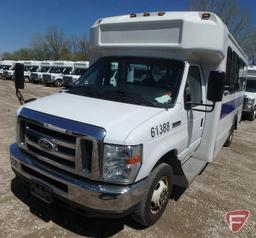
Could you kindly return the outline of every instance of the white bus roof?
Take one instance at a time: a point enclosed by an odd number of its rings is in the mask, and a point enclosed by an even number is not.
[[[54,61],[53,64],[53,66],[58,67],[74,67],[74,62],[68,61]]]
[[[146,56],[148,51],[148,57],[153,52],[160,57],[170,57],[170,53],[183,59],[187,59],[202,60],[210,62],[219,62],[223,60],[227,54],[228,42],[230,40],[239,52],[240,57],[247,61],[247,56],[240,47],[228,30],[226,26],[218,16],[214,13],[194,12],[166,12],[162,14],[158,13],[136,14],[126,15],[106,18],[97,20],[91,28],[91,41],[92,49],[97,57],[104,56],[120,54],[127,55],[135,55],[139,51]]]
[[[24,66],[40,66],[41,65],[41,61],[36,61],[30,60],[32,61],[18,61],[24,64]]]
[[[53,61],[42,61],[41,63],[41,67],[49,67],[53,65]]]
[[[7,60],[2,60],[1,62],[0,60],[0,65],[9,65],[7,66],[15,64],[16,62],[17,61]]]
[[[74,67],[77,68],[85,68],[85,69],[89,67],[89,61],[78,61],[74,62]]]

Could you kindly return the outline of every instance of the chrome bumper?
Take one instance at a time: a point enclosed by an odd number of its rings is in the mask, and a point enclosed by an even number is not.
[[[112,185],[94,182],[87,180],[75,178],[50,169],[35,160],[21,150],[15,143],[10,146],[10,156],[12,169],[19,174],[31,182],[36,181],[47,186],[47,187],[51,188],[52,192],[58,196],[82,206],[104,213],[122,213],[128,210],[137,204],[142,198],[148,186],[146,180],[143,180],[135,184],[126,186],[122,185]],[[23,165],[40,174],[67,186],[67,192],[61,190],[48,182],[26,172],[22,168]]]

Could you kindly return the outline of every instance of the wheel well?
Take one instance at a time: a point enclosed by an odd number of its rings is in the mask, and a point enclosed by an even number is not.
[[[174,174],[179,174],[179,172],[181,168],[181,163],[178,159],[177,152],[177,150],[172,150],[168,152],[157,161],[159,162],[157,162],[152,170],[160,164],[162,163],[166,163],[170,165],[172,167]]]
[[[165,163],[171,166],[173,170],[174,179],[173,183],[176,185],[183,187],[188,187],[188,183],[189,184],[185,175],[183,171],[181,161],[178,159],[177,150],[172,150],[168,152],[159,159],[155,165],[152,170],[160,164],[163,163]]]

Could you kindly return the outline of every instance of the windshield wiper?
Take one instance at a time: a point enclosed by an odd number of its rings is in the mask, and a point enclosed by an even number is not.
[[[78,86],[74,86],[70,88],[67,92],[73,94],[85,96],[97,97],[99,93],[95,90],[94,90],[90,87]]]
[[[114,99],[119,99],[125,102],[131,102],[141,104],[148,106],[152,106],[156,107],[157,105],[157,104],[148,99],[141,96],[141,95],[128,92],[120,90],[106,90],[101,93],[104,95],[106,95]]]

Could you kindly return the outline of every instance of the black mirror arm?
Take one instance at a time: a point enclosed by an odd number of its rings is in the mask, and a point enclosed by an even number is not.
[[[192,109],[190,109],[194,111],[205,112],[209,113],[213,111],[214,111],[215,107],[215,101],[212,105],[210,104],[204,104],[198,103],[194,103],[190,102],[192,103],[188,103],[191,104]],[[193,108],[195,106],[202,106],[211,107],[211,108],[210,110],[206,110]]]

